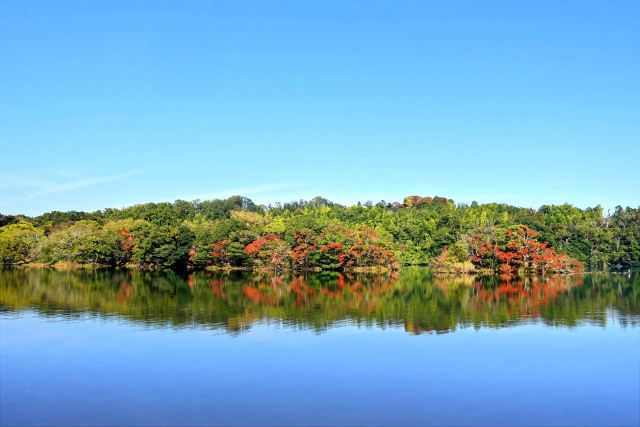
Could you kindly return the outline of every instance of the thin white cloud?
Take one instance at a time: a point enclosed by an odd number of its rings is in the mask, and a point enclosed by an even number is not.
[[[203,200],[209,200],[219,198],[227,198],[233,195],[240,195],[248,197],[253,197],[274,194],[279,194],[285,191],[295,188],[299,188],[303,185],[299,183],[291,182],[281,182],[277,183],[269,183],[253,186],[249,186],[217,191],[202,193],[183,198],[187,200],[194,200],[198,199]]]
[[[80,178],[70,181],[60,183],[36,178],[16,175],[0,175],[0,189],[14,193],[19,193],[15,199],[3,200],[2,204],[6,205],[25,200],[32,199],[40,196],[75,190],[76,189],[89,187],[94,185],[116,181],[124,179],[134,175],[139,172],[134,171],[121,174],[97,177]]]

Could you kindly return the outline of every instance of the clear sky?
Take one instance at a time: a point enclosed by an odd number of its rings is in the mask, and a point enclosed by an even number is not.
[[[1,0],[0,5],[0,213],[36,215],[49,210],[91,210],[154,201],[206,199],[241,194],[263,203],[321,196],[346,204],[369,200],[401,201],[405,195],[444,196],[459,202],[499,202],[528,207],[568,202],[580,207],[640,205],[640,1],[383,1],[239,1],[55,1]]]

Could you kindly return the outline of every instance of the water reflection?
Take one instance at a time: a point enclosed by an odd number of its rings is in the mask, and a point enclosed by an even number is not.
[[[44,315],[78,316],[86,314],[118,317],[153,327],[191,328],[198,327],[218,329],[231,333],[239,333],[258,322],[275,322],[298,328],[311,328],[318,331],[343,323],[382,327],[398,326],[413,334],[450,332],[460,327],[505,327],[532,321],[540,321],[553,326],[574,326],[586,323],[604,326],[613,319],[624,326],[638,324],[640,320],[640,276],[637,271],[628,275],[612,274],[589,274],[565,277],[532,278],[468,277],[436,277],[426,268],[406,268],[401,273],[387,275],[326,273],[303,275],[271,275],[237,272],[229,274],[203,272],[183,275],[172,272],[155,272],[92,270],[64,271],[49,269],[14,269],[0,270],[0,310],[5,313],[35,310]]]

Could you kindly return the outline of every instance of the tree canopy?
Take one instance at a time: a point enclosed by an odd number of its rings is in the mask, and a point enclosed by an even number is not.
[[[49,212],[36,217],[0,215],[0,263],[8,264],[65,262],[111,266],[132,266],[162,268],[203,268],[208,266],[287,269],[343,269],[377,266],[394,269],[401,265],[432,264],[438,266],[469,265],[473,268],[513,270],[523,268],[533,270],[564,269],[581,264],[593,267],[610,265],[640,266],[640,208],[617,206],[612,214],[599,207],[582,209],[569,205],[545,205],[536,210],[495,203],[465,205],[443,197],[408,196],[401,203],[384,201],[344,206],[321,197],[271,205],[257,205],[247,198],[238,195],[226,199],[185,201],[180,199],[172,203],[150,203],[92,212]]]

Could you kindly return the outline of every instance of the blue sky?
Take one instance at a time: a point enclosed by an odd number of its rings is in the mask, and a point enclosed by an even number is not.
[[[405,195],[444,196],[459,202],[499,202],[528,207],[568,202],[580,207],[640,204],[640,2],[445,1],[234,2],[92,1],[4,1],[0,5],[0,213],[33,215],[52,210],[91,210],[154,201],[206,199],[241,194],[263,203],[321,196],[346,204],[369,200],[401,201]]]

